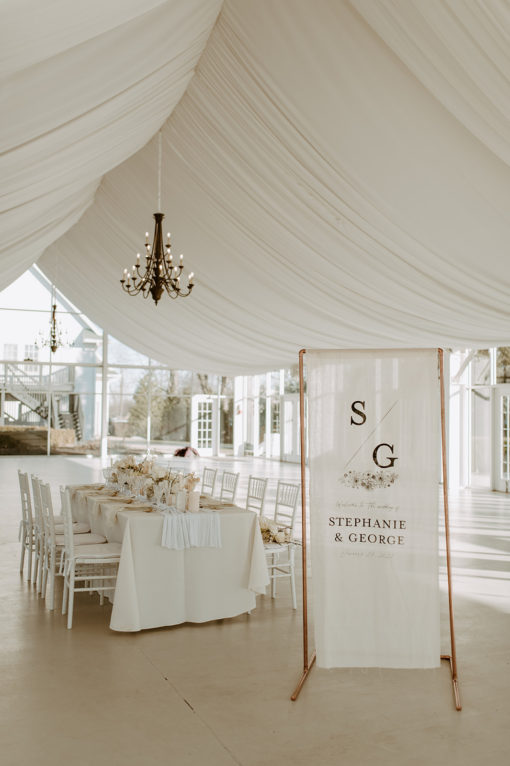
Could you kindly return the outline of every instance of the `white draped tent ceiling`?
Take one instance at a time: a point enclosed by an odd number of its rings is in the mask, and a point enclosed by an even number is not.
[[[120,340],[176,368],[236,374],[274,369],[295,362],[299,348],[510,345],[510,3],[506,0],[376,0],[189,0],[68,3],[63,0],[4,3],[2,158],[2,285],[7,285],[35,261],[77,307]],[[118,279],[143,248],[145,230],[152,232],[157,195],[157,130],[163,126],[163,211],[175,254],[184,253],[186,269],[195,271],[197,283],[191,298],[154,302],[124,295]]]

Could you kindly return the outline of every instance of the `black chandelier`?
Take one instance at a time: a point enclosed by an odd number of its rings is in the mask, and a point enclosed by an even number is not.
[[[52,287],[52,307],[50,321],[50,327],[49,336],[40,331],[38,337],[35,342],[35,346],[40,349],[49,347],[52,353],[55,353],[59,347],[69,346],[69,342],[66,331],[62,330],[56,316],[57,308],[54,285]]]
[[[123,277],[120,281],[124,291],[131,295],[137,295],[142,292],[144,299],[151,295],[156,305],[165,290],[171,298],[186,297],[191,293],[194,285],[194,275],[192,271],[188,276],[187,286],[181,285],[181,275],[184,268],[182,254],[180,255],[178,263],[174,263],[171,251],[171,234],[167,232],[167,241],[163,245],[162,224],[164,213],[158,212],[153,214],[155,225],[152,247],[149,241],[149,232],[145,233],[145,264],[141,265],[141,253],[137,253],[136,262],[130,270],[124,269]],[[161,135],[161,130],[158,139],[158,209],[161,209],[161,162],[162,158]]]

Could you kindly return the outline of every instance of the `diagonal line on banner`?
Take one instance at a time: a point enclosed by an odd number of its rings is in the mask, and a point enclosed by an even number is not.
[[[372,431],[362,443],[360,446],[352,456],[345,466],[344,469],[348,467],[349,464],[353,461],[356,456],[371,437],[384,420],[389,414],[398,402],[398,398],[391,406],[376,425]]]

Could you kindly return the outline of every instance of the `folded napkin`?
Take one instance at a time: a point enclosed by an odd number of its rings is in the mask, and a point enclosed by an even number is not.
[[[97,491],[104,488],[104,484],[87,484],[85,485],[67,485],[67,488],[73,491],[80,490],[91,490]]]
[[[184,513],[170,508],[164,515],[162,538],[162,546],[172,549],[181,550],[194,547],[209,547],[218,548],[222,547],[220,522],[219,515],[205,512],[189,513]]]
[[[215,501],[209,502],[205,501],[200,503],[200,507],[204,509],[213,510],[221,510],[227,507],[236,507],[231,503],[213,502]]]

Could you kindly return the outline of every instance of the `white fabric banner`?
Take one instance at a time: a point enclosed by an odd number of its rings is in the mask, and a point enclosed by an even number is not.
[[[313,603],[317,664],[322,667],[365,667],[428,668],[440,666],[440,640],[438,568],[438,498],[440,435],[440,398],[437,349],[401,350],[365,351],[311,351],[306,353],[309,417],[310,502]]]

